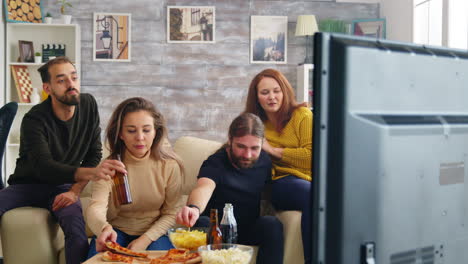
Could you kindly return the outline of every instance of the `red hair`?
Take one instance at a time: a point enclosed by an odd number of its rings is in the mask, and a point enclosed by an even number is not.
[[[274,69],[266,69],[256,75],[251,82],[250,85],[247,97],[245,112],[252,113],[260,117],[260,119],[264,122],[268,120],[268,118],[264,110],[261,106],[258,99],[258,94],[257,87],[259,83],[263,78],[268,77],[275,79],[278,83],[282,91],[283,95],[283,100],[281,106],[276,114],[276,118],[277,120],[275,130],[280,133],[292,117],[292,113],[301,105],[296,102],[295,95],[294,91],[291,85],[285,76],[280,72]]]

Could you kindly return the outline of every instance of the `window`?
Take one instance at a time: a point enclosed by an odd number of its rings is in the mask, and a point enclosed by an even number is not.
[[[443,8],[443,4],[442,0],[414,0],[414,27],[413,42],[420,44],[442,45],[442,24]]]
[[[420,44],[439,45],[447,46],[452,48],[467,49],[468,47],[468,0],[413,0],[414,9],[413,42]]]
[[[468,0],[449,0],[448,5],[448,26],[447,45],[448,47],[464,49],[468,49]]]

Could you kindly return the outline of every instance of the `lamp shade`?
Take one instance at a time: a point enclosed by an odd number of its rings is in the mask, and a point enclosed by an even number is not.
[[[300,15],[297,20],[295,36],[311,36],[318,32],[318,27],[315,15]]]
[[[109,32],[109,30],[103,30],[103,33],[100,39],[102,40],[104,49],[110,49],[110,45],[112,38],[112,37]]]

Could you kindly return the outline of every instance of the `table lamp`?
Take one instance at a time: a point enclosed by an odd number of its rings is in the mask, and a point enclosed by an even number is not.
[[[316,33],[314,32],[318,32],[318,27],[315,15],[300,15],[297,20],[295,37],[296,36],[306,36],[306,57],[303,63],[304,64],[312,64],[313,60],[312,59],[312,36]]]

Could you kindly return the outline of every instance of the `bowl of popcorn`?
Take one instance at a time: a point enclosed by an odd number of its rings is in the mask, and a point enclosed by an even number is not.
[[[172,228],[168,230],[168,236],[172,244],[177,248],[182,248],[191,250],[195,250],[199,247],[207,244],[207,237],[206,232],[207,228],[192,228],[182,227],[180,228]]]
[[[253,254],[254,250],[252,246],[243,245],[237,244],[208,244],[210,245],[201,246],[197,249],[201,256],[203,264],[249,264]]]

